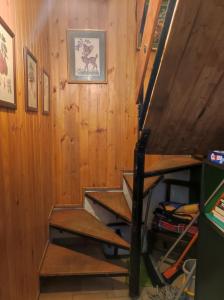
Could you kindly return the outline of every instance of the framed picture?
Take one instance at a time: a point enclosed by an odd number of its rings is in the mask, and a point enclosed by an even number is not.
[[[38,72],[37,61],[33,54],[26,48],[24,48],[24,53],[25,73],[25,95],[26,107],[26,111],[31,111],[35,112],[38,111]]]
[[[84,30],[67,30],[67,39],[68,61],[68,83],[107,83],[106,50],[106,31]]]
[[[43,89],[43,96],[42,94],[43,100],[43,114],[49,114],[50,112],[50,79],[48,74],[44,69],[43,71],[43,76],[42,83],[43,81],[43,86],[42,91]]]
[[[169,0],[163,0],[161,6],[160,10],[156,27],[153,40],[152,50],[157,50],[158,48],[159,43],[161,35],[164,25],[165,20],[168,7],[169,3]]]
[[[3,20],[0,16],[0,106],[9,108],[16,109],[16,84],[15,51],[15,35]]]

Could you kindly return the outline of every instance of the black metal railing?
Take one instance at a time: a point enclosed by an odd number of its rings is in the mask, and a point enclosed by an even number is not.
[[[170,0],[168,6],[164,24],[161,35],[153,67],[146,93],[145,98],[141,107],[141,110],[139,118],[139,129],[142,130],[144,123],[146,115],[150,102],[153,90],[156,80],[158,74],[159,68],[163,54],[167,38],[171,24],[177,0]]]
[[[143,205],[144,183],[144,178],[153,175],[145,173],[145,169],[144,165],[145,159],[145,153],[150,134],[150,130],[143,130],[146,114],[149,107],[153,89],[155,84],[164,49],[171,24],[177,0],[170,0],[168,7],[166,16],[157,52],[151,76],[149,82],[145,97],[144,96],[143,86],[138,100],[139,106],[139,124],[138,141],[135,148],[133,191],[132,221],[131,243],[130,262],[129,285],[129,289],[130,297],[134,298],[139,296],[140,290],[140,272],[141,250],[141,238],[142,216]]]

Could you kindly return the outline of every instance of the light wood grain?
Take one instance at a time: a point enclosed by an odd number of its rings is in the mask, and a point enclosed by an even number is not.
[[[54,174],[55,198],[57,203],[72,204],[82,204],[82,188],[89,187],[120,187],[121,181],[121,170],[133,169],[133,151],[136,138],[137,117],[135,101],[136,39],[135,0],[117,0],[109,1],[87,0],[83,1],[77,0],[51,0],[51,19],[50,24],[52,75],[54,111]],[[67,28],[92,29],[107,30],[108,84],[67,84],[67,69],[66,32]]]
[[[154,33],[158,17],[161,4],[162,0],[151,0],[149,4],[144,31],[143,35],[141,48],[137,56],[136,83],[135,88],[136,86],[136,101],[138,102],[139,95],[141,94],[142,89],[144,86],[144,80],[147,70],[148,64],[150,57],[152,46]]]
[[[89,213],[83,209],[77,209],[75,210],[66,210],[54,211],[51,216],[50,221],[50,225],[60,229],[66,230],[70,232],[80,234],[80,235],[96,239],[102,242],[102,241],[113,245],[116,245],[122,248],[129,249],[130,245],[123,239],[118,236],[115,232],[93,216]]]
[[[125,197],[123,193],[124,192],[116,192],[118,191],[112,192],[106,192],[100,191],[102,192],[87,192],[85,195],[89,198],[101,205],[105,208],[112,212],[116,215],[120,217],[129,222],[131,222],[131,212],[129,208]]]
[[[43,264],[40,272],[40,276],[44,277],[55,276],[78,276],[111,275],[128,275],[128,270],[124,268],[108,262],[71,250],[53,244],[49,244]]]
[[[155,184],[159,181],[160,177],[161,176],[152,176],[154,177],[146,178],[144,181],[144,193],[146,194],[151,188],[155,186]],[[133,174],[128,174],[124,175],[124,178],[128,186],[132,193],[133,191],[133,176],[134,178]]]
[[[151,164],[150,168],[147,169],[148,172],[152,172],[161,171],[178,168],[186,168],[194,166],[199,165],[202,163],[201,161],[190,156],[170,156],[172,157],[166,156],[166,158],[162,158],[162,159],[155,162]]]
[[[137,0],[136,3],[136,9],[137,25],[137,32],[139,32],[141,27],[141,24],[144,10],[145,2],[147,1],[143,0]]]
[[[43,117],[42,112],[41,89],[39,95],[39,113],[25,113],[23,47],[26,46],[32,51],[38,60],[40,72],[43,67],[50,71],[49,56],[48,15],[48,2],[44,0],[0,0],[0,15],[5,21],[15,34],[16,54],[17,110],[13,111],[0,108],[0,216],[1,220],[0,231],[0,252],[1,256],[0,287],[0,298],[10,300],[32,300],[37,298],[39,286],[38,271],[40,262],[48,236],[47,218],[53,201],[52,192],[52,120],[51,115]],[[40,89],[42,76],[39,71],[38,83]]]
[[[212,149],[223,149],[224,145],[222,137],[224,133],[222,117],[224,78],[224,71],[223,67],[224,61],[224,54],[223,50],[224,42],[224,32],[220,29],[223,27],[224,13],[223,1],[209,1],[191,0],[187,1],[181,0],[178,4],[172,27],[161,64],[150,106],[144,128],[151,128],[151,132],[147,153],[175,154],[205,154]]]

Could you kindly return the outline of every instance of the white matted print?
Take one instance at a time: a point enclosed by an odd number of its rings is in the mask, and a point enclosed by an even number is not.
[[[48,73],[45,71],[43,71],[43,114],[49,114],[50,112],[50,81]]]
[[[15,37],[13,33],[0,16],[0,106],[11,108],[16,108],[16,90],[15,85],[16,87],[15,70]]]
[[[100,50],[99,39],[95,38],[75,38],[75,74],[77,77],[96,76],[100,77]]]
[[[29,111],[37,111],[38,109],[38,78],[37,61],[36,59],[30,51],[26,48],[24,49],[25,69],[25,82],[26,102],[26,110]]]
[[[68,83],[107,83],[106,62],[106,31],[82,30],[68,30],[67,37],[68,59]]]

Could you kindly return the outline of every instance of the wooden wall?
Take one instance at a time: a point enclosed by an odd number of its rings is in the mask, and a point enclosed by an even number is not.
[[[51,56],[54,111],[54,176],[55,198],[58,203],[71,204],[82,204],[82,187],[119,187],[121,183],[121,170],[133,169],[133,149],[136,137],[136,109],[134,91],[135,73],[136,37],[136,20],[135,11],[136,0],[131,0],[51,0],[52,11],[50,24],[51,48]],[[108,84],[67,84],[67,75],[66,28],[85,29],[100,29],[107,30]]]
[[[47,237],[47,219],[52,201],[52,184],[51,180],[52,174],[51,160],[52,144],[52,124],[50,116],[43,116],[40,111],[36,113],[25,113],[24,95],[23,60],[23,47],[28,46],[38,59],[40,68],[44,67],[50,70],[48,50],[48,30],[47,17],[48,11],[47,0],[0,0],[0,14],[14,32],[16,36],[17,95],[18,107],[16,112],[0,108],[0,226],[0,300],[33,300],[37,298],[38,288],[38,269],[41,257],[43,253]]]

